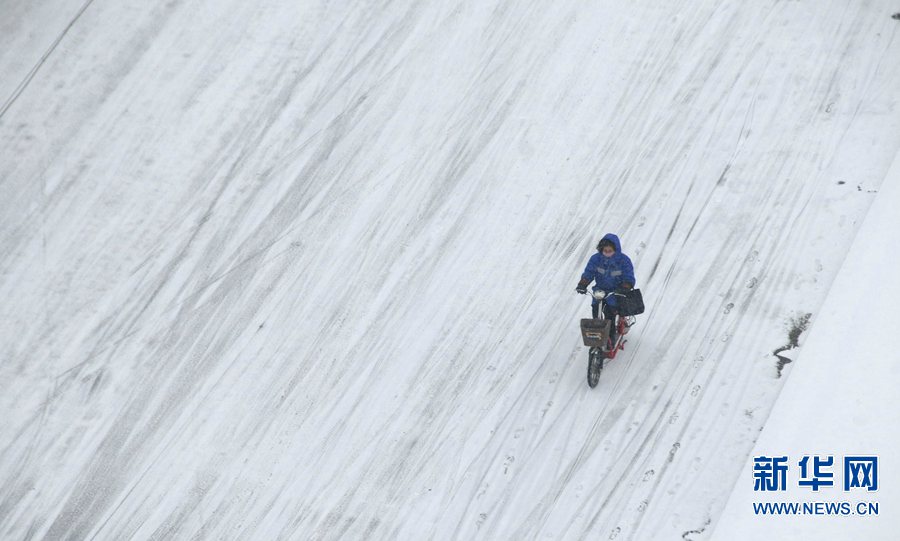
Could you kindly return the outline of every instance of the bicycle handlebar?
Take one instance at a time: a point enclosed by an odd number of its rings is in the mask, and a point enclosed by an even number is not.
[[[626,293],[622,293],[617,290],[609,291],[607,292],[603,290],[595,290],[591,292],[591,296],[594,296],[597,300],[601,300],[601,298],[595,296],[595,293],[599,291],[604,291],[605,295],[602,298],[602,300],[605,300],[612,296],[626,297]],[[579,292],[579,294],[588,294],[587,287],[584,292]]]

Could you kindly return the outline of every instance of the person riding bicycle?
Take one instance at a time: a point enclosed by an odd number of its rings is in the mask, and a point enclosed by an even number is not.
[[[632,263],[629,257],[622,252],[618,236],[608,232],[600,241],[597,246],[598,253],[593,254],[587,264],[581,278],[576,287],[576,291],[581,294],[586,294],[589,283],[594,282],[593,291],[614,292],[624,292],[632,289],[636,282]],[[610,343],[615,344],[615,317],[617,313],[617,297],[613,295],[606,299],[603,311],[604,318],[611,320],[610,331]],[[596,297],[592,297],[592,318],[597,319],[599,312],[599,301]]]

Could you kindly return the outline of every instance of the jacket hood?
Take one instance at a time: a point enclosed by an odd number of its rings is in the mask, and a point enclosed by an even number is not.
[[[620,241],[617,235],[610,233],[606,233],[602,238],[600,242],[607,240],[611,241],[614,245],[617,253],[622,253]],[[598,247],[599,249],[599,242]]]

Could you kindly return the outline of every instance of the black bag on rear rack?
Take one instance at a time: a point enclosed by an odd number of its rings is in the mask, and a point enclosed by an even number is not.
[[[620,315],[625,316],[631,316],[641,314],[643,313],[645,308],[640,289],[633,289],[623,293],[617,299],[616,305]]]

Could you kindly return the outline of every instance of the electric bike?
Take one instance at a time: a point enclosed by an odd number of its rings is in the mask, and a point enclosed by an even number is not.
[[[626,315],[616,314],[612,320],[604,319],[604,307],[612,296],[622,297],[617,304],[623,299],[629,298],[629,294],[620,292],[608,292],[601,290],[595,290],[592,295],[599,301],[598,319],[581,319],[581,326],[582,335],[585,346],[589,347],[589,358],[587,376],[588,385],[592,388],[596,386],[599,380],[605,361],[614,359],[618,351],[622,350],[627,340],[625,338],[630,328],[635,322],[635,315]],[[616,330],[611,338],[610,329]],[[641,313],[643,310],[642,299],[641,301]]]

